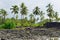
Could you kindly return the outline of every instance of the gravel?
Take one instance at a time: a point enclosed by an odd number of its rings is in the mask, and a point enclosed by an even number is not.
[[[10,30],[8,29],[4,30],[0,30],[0,40],[44,40],[48,39],[52,37],[60,37],[60,31],[59,30],[55,31],[57,30],[51,30],[46,28],[42,29],[40,29],[42,28],[38,29],[34,28],[36,29],[32,28],[31,30],[26,29],[24,30]]]

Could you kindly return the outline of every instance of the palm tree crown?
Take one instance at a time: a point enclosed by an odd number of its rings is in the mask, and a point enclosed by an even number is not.
[[[27,8],[24,4],[23,2],[21,5],[21,14],[23,15],[27,15]]]
[[[40,9],[37,5],[33,11],[34,16],[35,15],[39,15],[40,14],[40,10],[38,9]]]
[[[50,20],[50,22],[52,22],[54,17],[54,12],[53,8],[51,4],[48,4],[47,7],[48,8],[47,11],[48,14],[47,14]]]
[[[6,18],[7,13],[4,9],[0,9],[0,14],[1,14],[3,19],[2,20],[3,23],[5,20],[5,16]],[[3,20],[4,20],[4,21],[3,22]]]
[[[51,4],[49,4],[47,5],[48,9],[47,8],[48,16],[52,18],[53,18],[54,12],[53,8]]]
[[[0,14],[4,15],[2,16],[7,15],[7,13],[4,9],[0,9]]]
[[[12,13],[16,14],[17,12],[18,14],[19,8],[17,5],[13,5],[15,6],[12,6],[11,11],[12,9]]]
[[[21,12],[21,19],[23,14],[23,18],[25,14],[26,16],[27,14],[27,10],[28,12],[26,5],[25,7],[24,3],[21,4],[21,9],[20,14]]]

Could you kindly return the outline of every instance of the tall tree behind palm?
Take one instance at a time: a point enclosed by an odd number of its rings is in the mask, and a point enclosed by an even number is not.
[[[30,19],[30,24],[31,22],[30,26],[34,25],[32,24],[35,23],[34,15],[32,14],[29,15]]]
[[[21,12],[20,10],[21,15],[21,19],[22,19],[22,15],[24,20],[24,15],[27,15],[27,8],[24,4],[23,2],[21,5]]]
[[[54,17],[55,17],[55,21],[58,22],[59,18],[58,20],[58,12],[55,12]]]
[[[19,7],[17,5],[12,6],[12,8],[10,8],[12,10],[12,13],[16,14],[17,17],[17,15],[19,10]],[[15,16],[15,15],[14,16]]]
[[[54,12],[53,8],[51,4],[49,4],[45,7],[49,8],[47,10],[48,16],[50,20],[51,23],[54,17]]]
[[[35,19],[33,14],[28,15],[30,16],[30,21],[31,23],[35,23]]]
[[[6,21],[5,20],[5,18],[7,14],[6,10],[2,9],[0,9],[0,14],[2,14],[2,22]]]
[[[40,14],[40,10],[38,9],[40,9],[37,5],[33,11],[33,13],[35,16],[35,18],[37,14],[38,16]]]
[[[40,20],[41,22],[44,18],[44,14],[42,10],[40,13]]]
[[[33,14],[28,15],[30,16],[30,20],[33,20],[34,16]]]

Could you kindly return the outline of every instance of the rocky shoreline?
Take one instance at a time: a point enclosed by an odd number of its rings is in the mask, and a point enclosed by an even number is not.
[[[8,29],[4,30],[0,30],[0,40],[3,40],[1,39],[6,40],[43,40],[41,39],[45,40],[51,37],[60,37],[60,30],[53,29],[41,28],[32,28],[34,29],[30,29],[20,30],[10,30]]]

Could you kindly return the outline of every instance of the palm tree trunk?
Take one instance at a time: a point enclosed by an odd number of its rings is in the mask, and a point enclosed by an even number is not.
[[[14,16],[15,18],[15,13],[13,17],[15,20]]]
[[[17,26],[18,17],[17,13],[16,16],[16,24]]]
[[[36,18],[35,19],[35,24],[36,22]],[[34,16],[36,17],[36,15]]]
[[[22,18],[22,13],[21,15],[21,20]]]
[[[52,22],[51,18],[50,17],[50,22]]]
[[[2,17],[2,24],[3,22],[4,20],[2,15]]]
[[[21,15],[21,27],[22,25],[22,13]]]
[[[23,16],[22,25],[23,27],[24,19],[24,15]]]
[[[5,14],[4,17],[4,21],[2,22],[5,22]]]
[[[16,21],[18,19],[18,15],[16,13]]]

